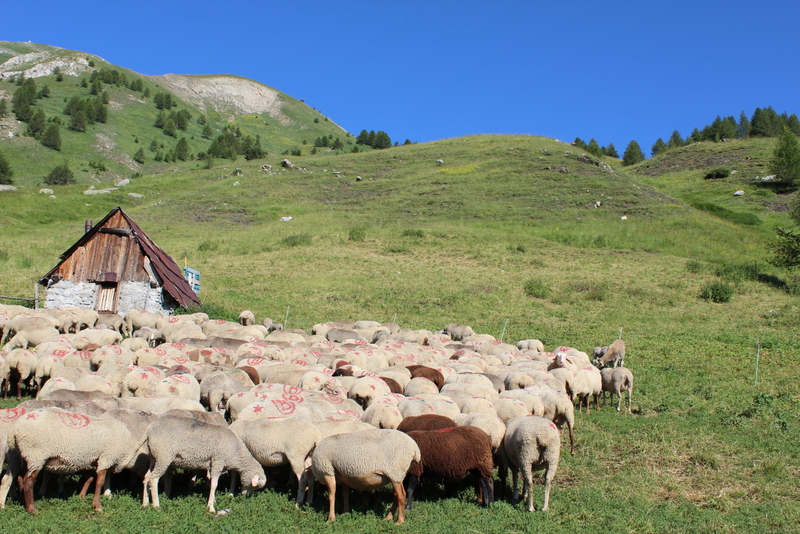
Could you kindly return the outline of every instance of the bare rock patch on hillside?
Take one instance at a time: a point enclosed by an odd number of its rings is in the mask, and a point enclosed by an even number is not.
[[[278,91],[254,81],[233,76],[190,76],[171,74],[160,76],[150,76],[153,80],[166,88],[180,98],[191,103],[204,111],[213,110],[232,118],[243,114],[254,113],[260,114],[267,113],[283,125],[290,125],[294,122],[282,112],[283,102]]]

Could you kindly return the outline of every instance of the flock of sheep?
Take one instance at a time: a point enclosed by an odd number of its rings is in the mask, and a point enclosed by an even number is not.
[[[207,508],[213,513],[219,477],[229,471],[231,493],[241,484],[243,494],[265,486],[268,473],[288,464],[298,506],[313,500],[315,480],[329,488],[329,521],[333,521],[337,486],[347,512],[350,489],[369,491],[391,484],[395,498],[387,518],[402,523],[412,506],[414,489],[421,480],[442,481],[446,489],[473,473],[479,501],[486,506],[494,500],[493,472],[496,467],[503,487],[510,468],[514,502],[521,472],[528,511],[534,511],[532,470],[545,470],[543,510],[548,510],[550,489],[560,458],[562,427],[568,430],[571,454],[575,454],[575,403],[588,414],[606,391],[617,396],[617,410],[621,410],[622,392],[628,391],[627,410],[630,414],[633,376],[623,365],[626,345],[620,340],[595,350],[593,362],[585,352],[565,346],[548,353],[536,338],[506,345],[465,325],[449,324],[437,333],[370,321],[342,321],[316,324],[310,333],[286,329],[267,318],[259,325],[251,311],[243,311],[238,322],[209,319],[205,314],[163,316],[135,309],[122,316],[80,309],[36,310],[0,304],[0,372],[5,399],[11,388],[19,400],[26,386],[36,398],[0,412],[0,454],[6,467],[0,486],[0,508],[13,486],[19,489],[27,511],[36,514],[33,486],[40,472],[51,475],[87,473],[81,497],[94,481],[93,508],[101,510],[100,493],[111,495],[110,474],[128,469],[142,483],[142,506],[159,506],[159,480],[169,495],[173,470],[203,471],[210,481]]]

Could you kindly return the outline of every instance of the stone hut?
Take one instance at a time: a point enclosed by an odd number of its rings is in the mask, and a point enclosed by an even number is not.
[[[93,227],[88,220],[85,233],[73,246],[60,256],[61,261],[38,282],[46,288],[45,308],[61,308],[70,306],[123,315],[132,309],[141,309],[153,312],[169,314],[179,307],[199,306],[201,302],[184,277],[178,264],[151,240],[121,208],[117,207]]]

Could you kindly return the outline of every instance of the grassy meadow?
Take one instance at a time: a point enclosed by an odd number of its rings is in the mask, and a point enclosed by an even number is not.
[[[622,335],[628,347],[626,364],[636,376],[632,415],[618,414],[612,407],[576,415],[576,455],[563,449],[548,512],[531,514],[504,498],[485,510],[476,505],[472,488],[465,487],[456,499],[444,499],[436,485],[423,488],[403,527],[383,522],[390,498],[386,489],[382,504],[339,516],[334,525],[325,525],[327,501],[318,495],[314,506],[296,510],[290,489],[265,490],[248,499],[218,494],[218,509],[231,508],[225,517],[211,517],[205,510],[205,489],[162,500],[162,510],[139,510],[139,489],[123,490],[97,515],[75,497],[50,496],[39,501],[40,516],[30,518],[15,499],[1,515],[4,532],[63,531],[249,532],[266,527],[271,531],[306,532],[798,532],[800,514],[798,365],[800,361],[798,289],[793,277],[766,264],[766,245],[775,225],[788,223],[786,195],[756,184],[772,149],[772,140],[698,144],[624,169],[617,161],[600,161],[556,140],[521,136],[477,136],[354,154],[289,157],[300,169],[280,169],[280,155],[252,162],[217,161],[216,167],[134,178],[130,185],[105,195],[83,196],[89,182],[55,188],[55,199],[39,193],[37,184],[0,194],[0,296],[31,297],[36,282],[81,235],[85,219],[97,221],[119,205],[175,260],[200,270],[204,308],[213,318],[234,319],[243,308],[306,332],[318,321],[368,319],[433,330],[455,321],[509,342],[536,337],[549,349],[566,344],[587,352]],[[699,298],[704,288],[715,281],[734,288],[731,301],[719,303]],[[705,170],[723,165],[738,171],[727,179],[704,180]],[[273,165],[273,174],[259,171],[264,162]],[[542,501],[541,484],[535,486],[537,507]]]

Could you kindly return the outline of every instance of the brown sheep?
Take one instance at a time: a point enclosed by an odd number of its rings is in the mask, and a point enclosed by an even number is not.
[[[421,377],[426,378],[432,381],[440,391],[444,385],[445,381],[443,374],[437,369],[421,365],[411,365],[406,367],[411,373],[412,378]]]
[[[478,485],[478,498],[485,507],[494,501],[494,487],[492,478],[493,468],[493,460],[491,440],[484,430],[470,426],[455,427],[431,431],[412,431],[407,434],[419,445],[422,461],[412,464],[407,477],[406,494],[407,494],[406,509],[411,510],[414,489],[424,473],[427,479],[438,479],[444,482],[447,491],[450,483],[464,479],[469,472],[476,473],[480,478]]]
[[[414,416],[408,416],[403,419],[397,429],[406,433],[416,430],[427,431],[439,430],[458,426],[454,420],[445,416],[434,414],[425,414]]]
[[[615,368],[619,366],[624,368],[625,344],[620,338],[608,346],[606,350],[601,350],[606,347],[601,348],[599,352],[595,348],[595,354],[594,365],[601,369],[609,365]]]
[[[390,389],[391,393],[403,394],[403,389],[397,381],[391,378],[381,376],[380,379],[383,380]]]

